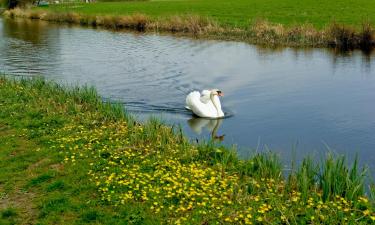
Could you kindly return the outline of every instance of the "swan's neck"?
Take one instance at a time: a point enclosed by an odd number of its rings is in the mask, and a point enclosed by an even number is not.
[[[224,115],[224,114],[221,108],[221,104],[218,96],[216,95],[211,95],[210,97],[213,104],[217,111],[217,116],[219,117],[223,117]]]

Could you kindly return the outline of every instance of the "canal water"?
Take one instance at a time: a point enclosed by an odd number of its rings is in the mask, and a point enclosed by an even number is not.
[[[375,168],[375,65],[374,54],[355,51],[345,53],[327,49],[303,49],[281,48],[272,49],[238,42],[199,40],[162,35],[121,32],[53,24],[38,21],[22,20],[6,20],[0,18],[0,71],[9,74],[27,76],[41,75],[47,78],[66,84],[86,84],[95,86],[105,100],[122,102],[126,108],[141,120],[145,120],[151,116],[155,116],[171,124],[179,124],[187,135],[194,140],[211,139],[229,146],[235,145],[240,156],[245,158],[254,151],[265,151],[269,149],[279,153],[283,161],[299,160],[307,155],[313,155],[318,160],[329,151],[346,155],[351,162],[357,153],[361,162]],[[210,120],[194,118],[189,112],[184,109],[185,97],[191,91],[217,87],[226,94],[221,100],[225,112],[230,113],[231,117],[220,120]]]

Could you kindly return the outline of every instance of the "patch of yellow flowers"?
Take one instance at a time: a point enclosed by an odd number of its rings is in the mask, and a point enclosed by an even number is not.
[[[82,159],[91,161],[91,169],[88,173],[92,180],[97,186],[103,200],[118,206],[125,204],[140,203],[148,210],[159,216],[166,216],[167,223],[185,224],[209,222],[216,223],[254,224],[271,223],[299,223],[303,221],[307,223],[342,224],[354,222],[363,224],[375,222],[375,215],[371,205],[366,197],[360,197],[357,202],[349,201],[337,195],[332,201],[323,202],[319,192],[312,192],[306,201],[302,200],[301,193],[295,190],[288,191],[283,181],[263,178],[259,180],[228,171],[219,163],[213,164],[208,161],[197,160],[193,157],[183,157],[187,155],[193,156],[198,153],[193,145],[189,146],[189,153],[181,151],[180,144],[171,137],[166,142],[162,132],[145,138],[145,128],[139,125],[129,128],[125,122],[118,122],[90,124],[71,124],[57,131],[60,137],[54,143],[54,147],[65,155],[65,162],[74,164]]]

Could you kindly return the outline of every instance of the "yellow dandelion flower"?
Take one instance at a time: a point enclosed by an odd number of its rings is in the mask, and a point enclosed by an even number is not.
[[[370,211],[368,209],[364,211],[363,212],[363,213],[365,216],[370,215]]]
[[[226,220],[224,221],[228,222],[232,222],[231,218],[229,217],[228,217],[224,219]]]

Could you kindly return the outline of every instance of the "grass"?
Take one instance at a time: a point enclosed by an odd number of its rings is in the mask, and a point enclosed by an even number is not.
[[[375,221],[373,189],[366,196],[365,187],[366,169],[360,169],[356,161],[349,167],[344,157],[330,155],[320,163],[307,159],[289,174],[288,180],[283,175],[282,166],[277,155],[271,152],[254,154],[249,160],[240,160],[234,151],[211,143],[192,144],[181,132],[152,119],[144,124],[139,124],[117,104],[103,103],[94,89],[89,87],[66,87],[40,79],[16,79],[0,77],[0,143],[0,199],[0,224],[34,223],[41,224],[156,224],[164,223],[187,224],[267,224],[369,224]]]
[[[340,24],[351,25],[355,27],[360,28],[364,19],[375,23],[375,3],[363,0],[330,0],[326,1],[320,0],[303,0],[299,1],[291,0],[285,0],[281,1],[273,0],[231,0],[229,1],[221,0],[153,0],[151,1],[136,1],[114,2],[100,2],[93,4],[80,4],[75,6],[65,5],[54,5],[48,8],[50,11],[61,12],[74,12],[87,15],[127,15],[137,13],[144,14],[154,18],[181,15],[189,15],[193,14],[210,18],[224,26],[246,28],[252,23],[259,19],[263,19],[272,23],[281,24],[289,26],[304,24],[310,24],[317,28],[323,28],[335,21]]]

